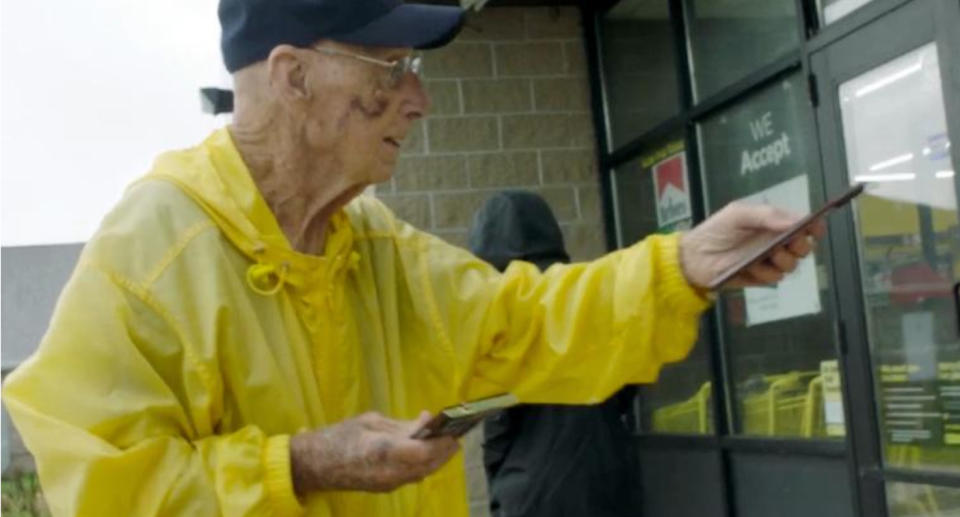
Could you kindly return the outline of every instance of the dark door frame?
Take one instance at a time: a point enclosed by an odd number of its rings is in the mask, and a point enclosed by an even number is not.
[[[952,0],[916,0],[892,4],[892,8],[869,18],[846,38],[835,38],[817,47],[812,56],[812,70],[820,101],[816,108],[824,172],[828,194],[835,195],[848,188],[849,184],[837,92],[840,83],[932,41],[938,44],[945,105],[947,110],[948,131],[954,141],[960,140],[960,117],[956,116],[960,102],[960,63],[956,60],[960,53],[960,4]],[[831,220],[831,239],[835,244],[835,275],[843,284],[838,284],[843,338],[846,346],[843,355],[846,404],[854,462],[854,472],[859,488],[862,515],[887,516],[886,482],[897,481],[960,488],[960,474],[948,474],[941,472],[887,467],[883,465],[881,428],[878,414],[864,302],[861,294],[858,252],[848,243],[857,242],[852,214]],[[960,163],[960,153],[954,145],[951,151],[955,171]],[[960,200],[960,185],[954,182]]]

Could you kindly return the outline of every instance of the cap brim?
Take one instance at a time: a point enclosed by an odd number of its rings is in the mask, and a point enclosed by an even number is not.
[[[360,28],[345,34],[329,36],[333,41],[369,46],[396,47],[409,47],[417,49],[431,49],[444,46],[456,37],[463,25],[465,11],[459,7],[416,4],[401,4],[387,14]]]

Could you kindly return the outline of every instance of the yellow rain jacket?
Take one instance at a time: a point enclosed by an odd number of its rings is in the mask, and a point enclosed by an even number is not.
[[[8,408],[36,462],[53,515],[120,516],[162,515],[467,516],[462,455],[423,481],[388,493],[322,492],[297,500],[292,489],[288,445],[290,435],[324,426],[372,410],[400,420],[414,418],[423,408],[432,411],[466,400],[512,391],[523,402],[584,403],[601,401],[625,383],[654,382],[662,364],[684,358],[695,340],[698,316],[709,303],[686,283],[678,266],[676,237],[657,236],[591,263],[556,266],[541,274],[533,265],[517,262],[502,274],[465,252],[398,220],[377,200],[360,196],[332,219],[324,257],[294,252],[252,180],[226,129],[221,129],[196,148],[161,155],[149,175],[131,186],[88,244],[61,298],[39,350],[9,377],[3,393]]]

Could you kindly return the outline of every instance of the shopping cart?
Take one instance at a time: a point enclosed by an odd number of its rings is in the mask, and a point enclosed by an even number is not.
[[[682,402],[656,409],[653,413],[653,430],[657,432],[693,434],[705,434],[710,432],[711,426],[710,417],[711,382],[704,383],[692,397]]]
[[[804,408],[803,417],[801,423],[801,436],[808,438],[822,436],[826,435],[826,427],[824,405],[824,396],[823,387],[824,381],[822,375],[817,375],[809,383],[804,403]]]
[[[822,413],[822,379],[817,371],[796,371],[782,374],[763,376],[765,390],[749,394],[742,398],[742,431],[747,434],[767,436],[817,436],[825,434]]]

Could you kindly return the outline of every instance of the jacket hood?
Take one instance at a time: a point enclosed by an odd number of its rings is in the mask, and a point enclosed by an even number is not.
[[[473,253],[503,272],[512,260],[522,260],[534,263],[542,270],[557,262],[569,262],[569,256],[565,249],[562,232],[556,219],[549,206],[542,197],[532,192],[519,190],[509,190],[492,195],[476,213],[468,236],[468,246]]]
[[[214,132],[199,146],[186,150],[169,152],[160,156],[145,179],[162,179],[176,184],[203,208],[233,244],[254,262],[248,273],[248,282],[252,289],[262,294],[275,294],[286,284],[309,288],[327,282],[333,277],[355,267],[358,257],[352,249],[353,234],[348,217],[342,209],[331,217],[323,256],[303,254],[293,249],[253,180],[227,129],[223,128]]]

